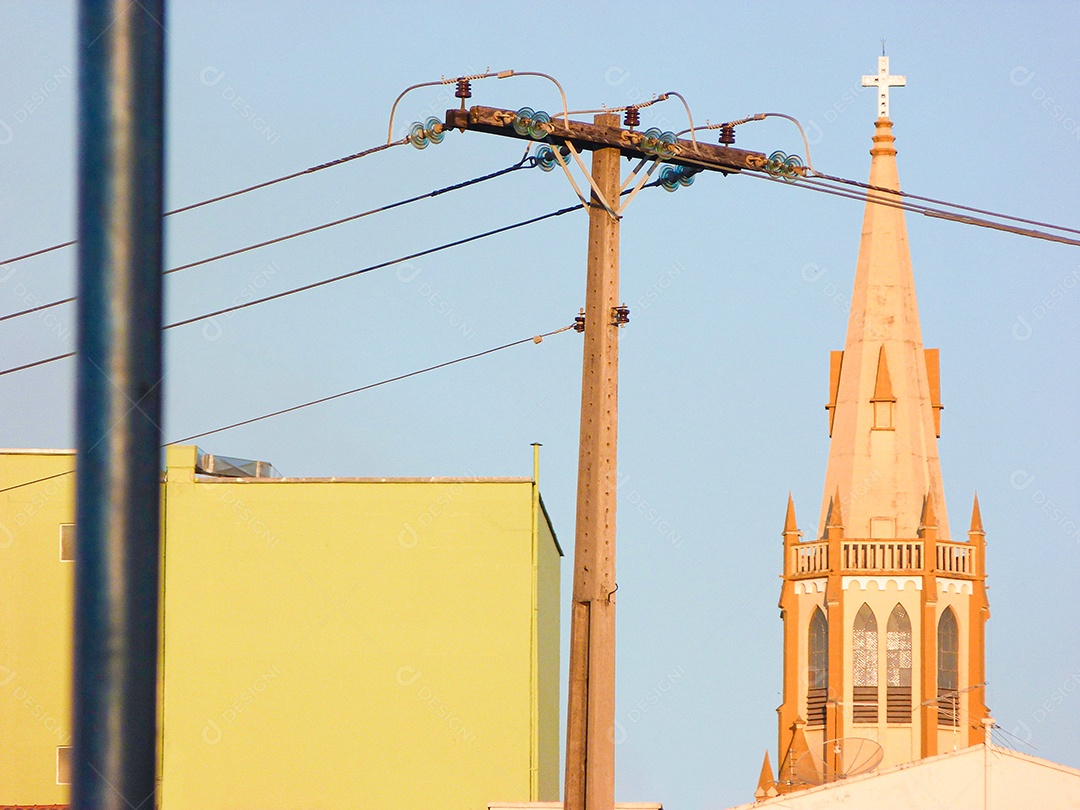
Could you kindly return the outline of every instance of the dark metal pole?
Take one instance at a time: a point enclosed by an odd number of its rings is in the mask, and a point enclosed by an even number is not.
[[[157,731],[160,458],[164,81],[164,0],[81,0],[79,22],[79,285],[77,393],[77,510],[72,807],[117,810],[152,810],[155,802]]]

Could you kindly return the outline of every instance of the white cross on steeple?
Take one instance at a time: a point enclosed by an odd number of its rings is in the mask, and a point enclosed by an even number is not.
[[[862,86],[867,87],[876,85],[878,89],[878,118],[889,118],[889,88],[906,86],[906,76],[889,76],[889,59],[885,55],[878,57],[878,74],[871,76],[865,74],[862,78]]]

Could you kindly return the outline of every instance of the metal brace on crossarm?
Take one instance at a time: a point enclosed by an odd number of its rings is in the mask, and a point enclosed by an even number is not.
[[[612,218],[618,220],[639,191],[650,178],[653,172],[663,159],[659,156],[652,160],[646,172],[638,177],[640,171],[649,160],[642,158],[620,187],[620,195],[637,177],[637,181],[633,188],[619,206],[613,206],[601,192],[572,142],[568,140],[564,143],[576,163],[589,182],[591,188],[602,206]],[[570,167],[564,158],[561,149],[552,148],[552,152],[585,209],[589,208],[590,200],[585,197],[573,176]]]

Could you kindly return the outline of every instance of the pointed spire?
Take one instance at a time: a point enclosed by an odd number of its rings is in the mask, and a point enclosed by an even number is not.
[[[894,517],[897,538],[914,538],[919,530],[924,496],[932,491],[939,538],[950,537],[937,445],[939,401],[936,352],[928,357],[923,345],[904,212],[894,206],[900,186],[892,121],[880,117],[875,126],[869,183],[842,362],[832,362],[830,372],[837,373],[835,402],[830,402],[831,439],[818,536],[824,536],[827,523],[838,523],[829,502],[838,486],[842,492],[859,494],[844,505],[845,537],[870,538],[872,518]]]
[[[829,499],[828,511],[826,519],[826,529],[838,529],[843,530],[844,526],[841,504],[839,485],[837,486],[833,496]]]
[[[783,792],[789,792],[794,789],[799,789],[794,785],[795,779],[795,765],[804,754],[810,750],[804,731],[805,723],[801,716],[797,716],[790,728],[791,736],[777,772],[778,778],[777,784]]]
[[[789,490],[789,496],[787,506],[785,522],[783,533],[786,540],[790,536],[796,540],[802,534],[798,529],[792,495]]]
[[[772,769],[768,750],[766,749],[762,766],[760,773],[757,790],[755,792],[755,798],[759,800],[776,795],[775,780]]]
[[[879,352],[875,386],[873,401],[881,402],[888,401],[895,401],[886,358],[885,345],[882,344]]]
[[[918,532],[918,536],[929,539],[936,539],[938,536],[938,524],[935,510],[933,493],[928,491],[925,497],[923,511]]]
[[[985,535],[981,515],[977,492],[974,497],[970,528],[968,532],[969,536],[974,535]]]

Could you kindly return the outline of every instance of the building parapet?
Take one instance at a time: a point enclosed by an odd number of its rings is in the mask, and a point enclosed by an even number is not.
[[[968,542],[937,541],[933,544],[935,551],[932,567],[928,567],[924,541],[919,539],[906,540],[875,540],[845,539],[840,544],[840,557],[837,568],[841,572],[870,571],[881,572],[917,572],[942,574],[957,578],[977,578],[976,546]],[[796,543],[789,547],[785,576],[798,579],[818,577],[831,571],[829,540]]]

